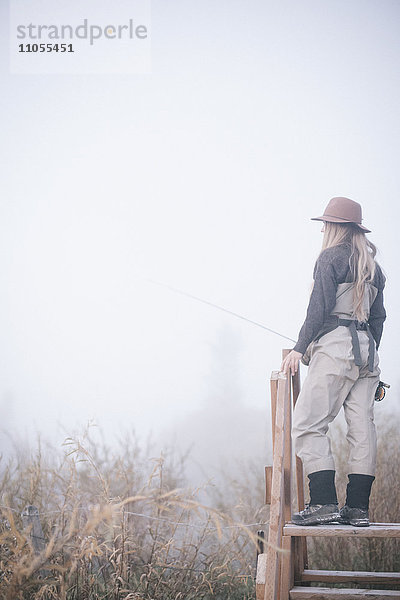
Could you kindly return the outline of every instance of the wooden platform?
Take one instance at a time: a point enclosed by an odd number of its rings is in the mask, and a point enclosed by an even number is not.
[[[368,600],[381,600],[385,598],[400,600],[400,591],[392,590],[380,590],[333,588],[303,587],[294,586],[289,592],[289,600],[328,600],[336,598],[343,600],[353,600],[359,598],[365,598]]]
[[[300,582],[307,582],[332,583],[354,583],[363,584],[367,583],[398,584],[400,588],[400,572],[377,572],[355,571],[338,571],[318,570],[304,569],[300,576]]]
[[[296,536],[325,537],[329,536],[346,537],[372,537],[395,538],[400,538],[400,524],[390,524],[374,523],[367,527],[355,527],[348,525],[339,525],[332,524],[328,525],[306,526],[300,526],[288,523],[283,526],[283,535]]]

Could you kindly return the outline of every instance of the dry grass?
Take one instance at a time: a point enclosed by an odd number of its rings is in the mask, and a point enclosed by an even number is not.
[[[115,600],[217,598],[246,599],[253,596],[255,567],[255,532],[258,527],[242,527],[240,517],[248,516],[254,523],[258,509],[251,511],[240,499],[228,514],[219,508],[205,506],[198,501],[199,490],[184,489],[184,458],[177,458],[173,452],[151,460],[151,448],[141,449],[133,436],[128,436],[114,453],[104,444],[93,444],[87,431],[83,440],[67,439],[64,453],[60,454],[47,450],[45,457],[39,447],[33,459],[21,453],[1,470],[0,580],[1,598],[7,600],[28,599],[111,599]],[[38,507],[45,540],[41,552],[35,553],[29,531],[23,529],[21,513],[27,504]]]
[[[141,448],[133,435],[128,435],[113,451],[104,443],[94,443],[87,431],[82,439],[68,439],[62,452],[38,446],[34,456],[20,450],[8,463],[0,462],[0,598],[6,600],[93,600],[160,600],[197,599],[243,600],[254,598],[255,553],[255,535],[260,523],[268,523],[268,508],[264,506],[264,481],[262,468],[254,462],[236,466],[235,478],[227,472],[221,475],[218,487],[209,483],[198,489],[185,487],[185,458],[170,450],[153,459],[151,446]],[[317,569],[383,571],[400,571],[400,544],[398,540],[309,539],[309,567]],[[379,422],[379,446],[377,474],[371,499],[371,521],[400,522],[400,450],[398,442],[399,418]],[[43,550],[39,553],[34,551],[29,531],[23,528],[21,513],[28,504],[38,508],[43,529]],[[339,498],[343,501],[346,482],[346,446],[343,434],[334,436]]]

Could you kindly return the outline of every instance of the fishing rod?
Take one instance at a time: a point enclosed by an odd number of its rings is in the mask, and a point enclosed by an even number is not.
[[[293,342],[297,341],[276,331],[262,324],[237,313],[209,301],[167,284],[154,280],[150,278],[142,278],[146,281],[166,288],[174,292],[190,298],[215,308],[252,324],[279,336]]]
[[[290,341],[295,342],[296,340],[282,334],[281,333],[255,321],[216,304],[167,284],[148,278],[142,278],[143,280],[166,288],[174,292],[190,298],[215,308],[252,324]],[[385,388],[390,388],[390,385],[380,380],[375,393],[375,401],[381,401],[385,396],[386,391]]]

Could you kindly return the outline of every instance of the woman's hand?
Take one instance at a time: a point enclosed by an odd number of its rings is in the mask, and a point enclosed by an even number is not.
[[[292,376],[298,371],[298,367],[299,361],[303,355],[295,350],[291,350],[284,360],[282,361],[281,368],[281,372],[284,372],[286,374],[291,371]]]

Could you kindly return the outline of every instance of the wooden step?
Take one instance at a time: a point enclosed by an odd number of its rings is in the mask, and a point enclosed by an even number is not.
[[[339,571],[317,570],[305,569],[301,575],[300,579],[302,582],[341,583],[381,583],[389,585],[396,584],[400,584],[400,572],[377,572],[355,571]]]
[[[344,537],[351,537],[355,536],[362,537],[372,537],[395,538],[400,537],[400,524],[386,524],[374,523],[367,527],[355,527],[348,525],[341,525],[337,524],[309,526],[300,526],[288,522],[283,529],[283,535],[294,536],[327,537],[331,536]]]
[[[368,600],[381,600],[385,598],[400,600],[400,591],[392,590],[380,590],[358,589],[331,588],[313,587],[307,587],[295,586],[289,591],[289,600],[330,600],[337,597],[340,600],[357,600],[365,597]]]

